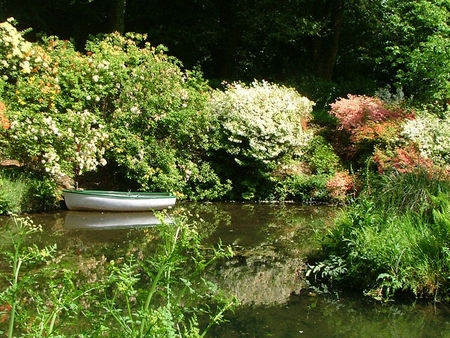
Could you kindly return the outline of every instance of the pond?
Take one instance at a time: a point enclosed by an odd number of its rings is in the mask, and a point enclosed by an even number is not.
[[[318,249],[318,234],[330,227],[339,212],[337,208],[322,206],[304,206],[293,204],[184,203],[176,206],[187,210],[193,220],[204,219],[203,226],[199,230],[204,236],[205,244],[215,244],[221,242],[226,245],[231,245],[235,254],[233,258],[219,261],[209,272],[209,277],[224,290],[235,295],[241,304],[234,313],[227,314],[228,322],[209,330],[208,337],[258,337],[263,336],[286,337],[450,337],[450,308],[441,304],[384,304],[373,302],[359,295],[317,295],[308,291],[304,279],[305,257]],[[128,213],[119,217],[114,214],[89,212],[65,212],[30,215],[34,222],[43,225],[44,230],[38,239],[45,245],[54,244],[68,256],[73,256],[88,269],[99,269],[102,261],[114,259],[142,241],[142,233],[153,224],[158,223],[157,219],[144,213]],[[129,224],[137,224],[137,228],[129,228]],[[170,216],[165,220],[171,222]]]

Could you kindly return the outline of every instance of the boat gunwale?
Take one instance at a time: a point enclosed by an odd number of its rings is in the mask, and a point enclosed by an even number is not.
[[[127,199],[167,199],[176,198],[176,196],[170,193],[158,192],[127,192],[113,191],[91,190],[72,190],[66,189],[62,192],[67,193],[79,194],[81,195],[102,197],[106,198]]]

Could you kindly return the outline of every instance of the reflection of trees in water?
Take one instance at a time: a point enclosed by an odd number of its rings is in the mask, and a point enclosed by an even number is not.
[[[222,203],[186,203],[178,206],[174,212],[181,217],[187,217],[192,224],[196,224],[198,231],[205,240],[205,246],[214,245],[221,239],[227,244],[232,244],[237,256],[214,266],[211,273],[216,282],[226,290],[238,296],[242,303],[269,304],[286,302],[292,292],[298,291],[304,287],[303,279],[304,265],[302,259],[306,253],[317,245],[313,238],[314,232],[332,222],[336,209],[324,207],[306,207],[297,205]],[[64,212],[34,216],[35,222],[44,224],[45,231],[30,240],[45,246],[57,243],[58,253],[54,260],[77,271],[80,276],[79,280],[101,280],[105,274],[104,265],[111,260],[116,260],[132,254],[139,258],[151,257],[159,240],[156,229],[150,228],[126,230],[98,231],[81,230],[71,231],[64,230]]]
[[[450,307],[439,304],[435,310],[433,304],[381,304],[358,296],[346,295],[339,299],[319,296],[315,297],[304,296],[292,297],[288,304],[268,306],[243,306],[226,318],[230,321],[212,330],[211,335],[217,337],[240,337],[244,336],[257,337],[269,336],[280,337],[295,337],[299,336],[310,337],[448,337]]]
[[[303,278],[305,266],[304,262],[300,259],[281,260],[275,255],[269,255],[267,251],[266,254],[259,254],[251,255],[247,257],[241,256],[236,257],[221,264],[211,273],[211,279],[223,290],[235,296],[241,304],[269,305],[286,303],[292,293],[300,291],[305,285],[304,278]]]

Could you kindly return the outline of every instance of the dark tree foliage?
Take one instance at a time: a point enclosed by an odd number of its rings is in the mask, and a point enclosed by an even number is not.
[[[77,48],[82,49],[89,35],[113,31],[148,33],[148,39],[154,45],[162,44],[188,68],[199,66],[213,84],[223,81],[263,79],[296,85],[304,92],[325,101],[349,92],[371,94],[374,88],[388,84],[403,85],[407,94],[413,94],[424,99],[446,100],[448,89],[442,89],[448,79],[447,65],[449,0],[351,0],[189,0],[0,0],[0,20],[12,16],[18,20],[21,28],[33,27],[29,39],[36,39],[40,33],[74,40]]]

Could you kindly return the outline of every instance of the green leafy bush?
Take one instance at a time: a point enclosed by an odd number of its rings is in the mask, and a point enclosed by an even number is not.
[[[211,120],[205,105],[209,97],[210,89],[199,73],[194,71],[184,71],[177,60],[164,54],[164,47],[155,48],[145,41],[145,36],[137,34],[120,35],[112,34],[99,37],[87,42],[85,55],[77,52],[69,42],[52,37],[45,38],[39,43],[28,43],[10,20],[0,24],[0,55],[3,60],[0,75],[2,79],[0,97],[6,108],[1,113],[0,143],[4,144],[1,157],[18,160],[30,172],[57,183],[64,177],[74,177],[96,169],[109,161],[130,184],[129,189],[172,191],[192,199],[219,198],[230,189],[229,181],[222,182],[206,160],[208,150],[211,146]]]
[[[326,142],[324,138],[320,136],[315,136],[308,145],[306,149],[305,153],[302,157],[308,164],[314,174],[334,174],[339,167],[340,169],[340,160],[333,148],[330,144]]]
[[[324,251],[329,258],[338,257],[347,268],[339,278],[343,285],[360,289],[376,299],[389,299],[401,293],[411,294],[417,297],[444,299],[448,296],[450,265],[449,253],[450,233],[450,220],[449,186],[448,181],[429,176],[427,171],[418,171],[401,174],[382,175],[373,180],[356,202],[345,214],[325,240]],[[322,264],[328,264],[326,259]]]

